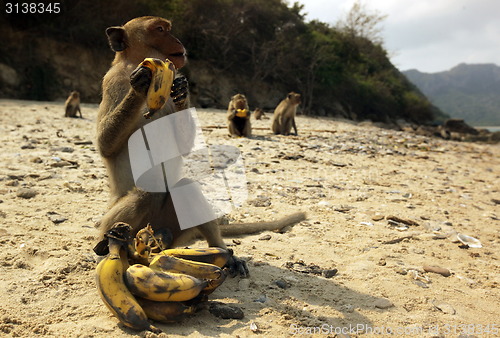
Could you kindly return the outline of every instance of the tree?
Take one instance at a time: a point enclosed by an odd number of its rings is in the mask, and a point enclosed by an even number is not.
[[[382,30],[380,25],[388,15],[383,15],[378,11],[369,12],[364,4],[359,0],[357,0],[349,11],[344,19],[340,20],[337,24],[338,29],[354,38],[358,37],[367,39],[368,40],[375,44],[382,44],[383,40],[380,34]]]

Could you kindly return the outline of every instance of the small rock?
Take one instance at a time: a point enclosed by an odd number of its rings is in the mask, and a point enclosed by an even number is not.
[[[396,266],[394,269],[395,272],[402,275],[407,275],[408,271],[406,269],[402,267]]]
[[[281,279],[277,280],[273,282],[280,288],[283,289],[287,289],[289,287],[286,281],[285,281]]]
[[[21,198],[28,199],[35,197],[37,194],[37,193],[34,189],[26,188],[19,188],[16,194],[16,196]]]
[[[374,215],[372,218],[373,221],[379,221],[384,219],[386,217],[382,215]]]
[[[440,302],[436,301],[438,300],[433,300],[432,303],[436,308],[444,313],[454,315],[456,312],[456,310],[450,305],[446,303]]]
[[[396,222],[398,223],[402,223],[408,225],[415,226],[419,226],[419,224],[417,222],[410,219],[404,219],[397,216],[396,216],[391,215],[386,217],[387,220],[391,220]]]
[[[226,304],[218,302],[214,302],[210,304],[209,311],[211,314],[217,317],[225,319],[242,319],[244,316],[242,309],[233,305]]]
[[[268,234],[266,235],[265,235],[259,238],[259,240],[263,240],[262,241],[266,240],[270,240],[272,237],[272,236]]]
[[[435,266],[424,265],[423,268],[424,271],[429,272],[436,273],[441,275],[445,277],[449,277],[451,274],[451,273],[448,269]]]
[[[257,333],[259,330],[258,326],[255,324],[256,323],[252,321],[250,324],[250,330],[255,333]]]
[[[389,300],[385,298],[379,298],[374,302],[374,306],[377,308],[382,309],[386,309],[394,306],[394,304]]]
[[[337,274],[338,270],[339,269],[325,269],[323,270],[322,271],[322,276],[326,278],[331,278],[335,276]]]
[[[40,164],[38,163],[43,163],[43,160],[39,157],[34,157],[30,159],[30,162]]]
[[[258,298],[252,301],[254,302],[261,303],[265,303],[268,299],[266,295],[264,294],[262,295]]]
[[[64,222],[68,219],[66,217],[62,216],[57,213],[53,212],[48,212],[47,215],[49,219],[50,220],[55,224],[59,224]]]
[[[21,149],[35,149],[35,146],[29,143],[27,144],[25,144],[21,146]]]

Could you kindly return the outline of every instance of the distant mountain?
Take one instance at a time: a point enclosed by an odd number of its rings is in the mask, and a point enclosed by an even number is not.
[[[463,118],[467,123],[477,126],[485,126],[500,125],[500,67],[494,64],[466,64],[462,63],[448,71],[433,73],[424,73],[414,69],[402,72],[404,75],[422,91],[433,104],[452,117],[459,118]]]

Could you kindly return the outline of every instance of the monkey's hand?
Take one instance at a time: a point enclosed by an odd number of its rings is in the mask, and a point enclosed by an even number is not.
[[[132,87],[137,93],[146,97],[148,92],[149,87],[151,83],[152,77],[152,70],[147,67],[139,66],[130,74],[130,83]]]
[[[229,274],[233,277],[239,274],[240,276],[245,278],[249,276],[249,270],[247,265],[245,261],[235,256],[232,256],[229,260],[226,265],[229,269]]]
[[[189,90],[189,83],[184,75],[180,75],[174,79],[170,95],[178,110],[182,110],[188,108],[189,102],[188,98]]]

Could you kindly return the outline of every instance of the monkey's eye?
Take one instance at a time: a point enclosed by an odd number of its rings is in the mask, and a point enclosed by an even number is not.
[[[159,32],[164,32],[164,30],[165,30],[163,26],[158,26],[157,29]]]

